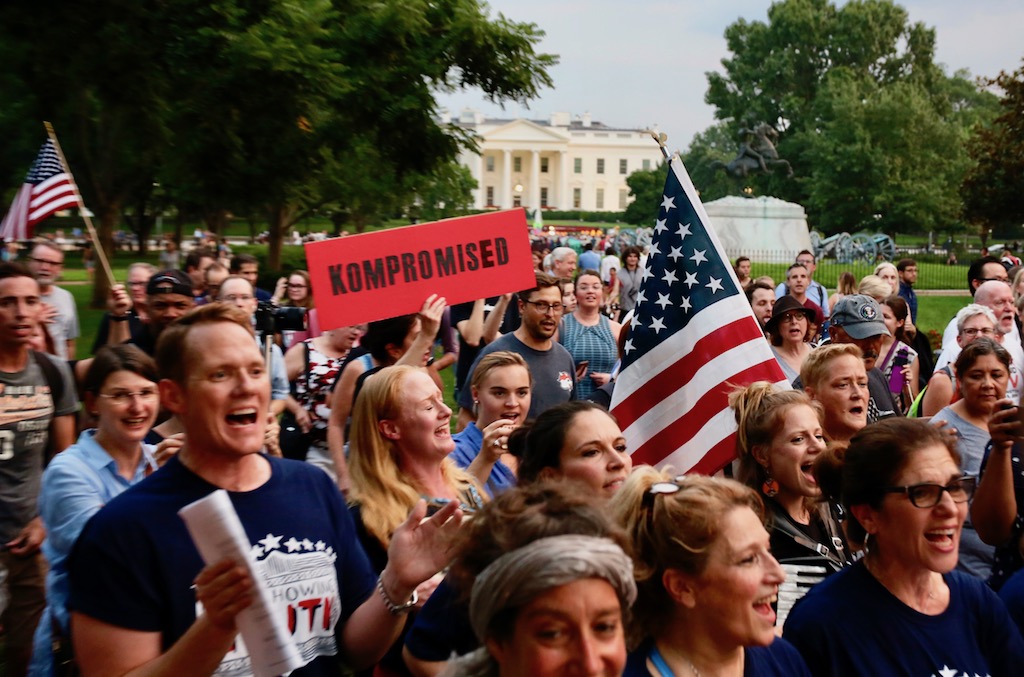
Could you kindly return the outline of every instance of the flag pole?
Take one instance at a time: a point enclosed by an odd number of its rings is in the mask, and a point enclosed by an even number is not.
[[[78,202],[81,215],[92,238],[94,250],[101,263],[110,285],[113,286],[117,283],[104,249],[85,206],[73,175],[67,162],[53,127],[50,122],[44,121],[45,128],[49,137],[53,142],[57,153],[64,169],[67,173],[76,198]]]
[[[668,138],[667,134],[663,132],[658,133],[652,130],[648,130],[651,136],[659,146],[660,149],[665,159],[670,161],[671,156],[667,149],[666,143]]]

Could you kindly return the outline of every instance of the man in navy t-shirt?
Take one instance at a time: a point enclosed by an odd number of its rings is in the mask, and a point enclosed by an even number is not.
[[[75,653],[83,673],[123,674],[140,667],[166,674],[253,674],[248,651],[237,635],[236,615],[252,603],[254,583],[246,569],[229,560],[204,565],[177,511],[218,489],[226,490],[249,538],[252,570],[266,588],[271,612],[282,620],[304,663],[293,675],[338,675],[340,657],[354,670],[374,665],[398,636],[418,585],[446,566],[447,543],[462,517],[449,506],[421,524],[427,508],[422,500],[392,538],[388,565],[376,579],[354,534],[353,522],[337,489],[327,475],[313,466],[258,454],[263,445],[270,392],[268,376],[246,313],[234,307],[213,303],[196,309],[162,332],[157,349],[162,404],[177,416],[185,430],[185,446],[164,467],[105,506],[85,527],[69,562]]]

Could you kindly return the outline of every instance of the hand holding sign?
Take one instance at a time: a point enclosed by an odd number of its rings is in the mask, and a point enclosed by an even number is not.
[[[518,209],[447,220],[306,244],[307,260],[321,328],[327,330],[421,311],[420,300],[434,293],[453,304],[530,288],[535,281],[525,211]]]

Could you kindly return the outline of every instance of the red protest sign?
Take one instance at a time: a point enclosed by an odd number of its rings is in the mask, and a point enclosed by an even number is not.
[[[320,324],[324,330],[418,312],[428,295],[437,294],[446,298],[449,305],[533,287],[535,282],[525,210],[515,209],[416,225],[306,244],[306,256]]]

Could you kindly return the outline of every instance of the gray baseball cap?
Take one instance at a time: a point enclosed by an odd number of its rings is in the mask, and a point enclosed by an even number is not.
[[[852,338],[860,340],[880,335],[891,335],[884,323],[881,309],[878,303],[872,298],[866,295],[854,294],[845,296],[837,302],[830,317],[830,321],[833,326],[842,327]]]

